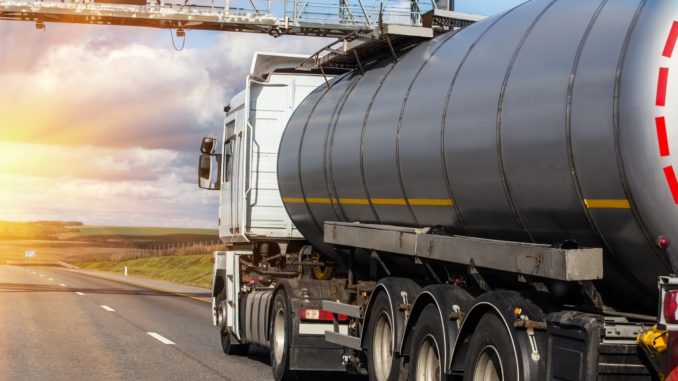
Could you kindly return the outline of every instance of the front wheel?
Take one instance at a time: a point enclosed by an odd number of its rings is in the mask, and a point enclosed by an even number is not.
[[[517,367],[514,347],[508,332],[504,324],[499,317],[493,314],[487,314],[482,317],[477,326],[469,344],[468,351],[466,356],[464,376],[464,381],[490,381],[513,380],[517,378]]]
[[[219,329],[222,348],[225,354],[230,355],[244,355],[248,353],[249,349],[249,344],[242,344],[238,342],[237,338],[233,337],[228,330],[226,322],[227,310],[226,300],[221,300],[219,303],[217,313],[217,321]]]
[[[289,308],[286,295],[284,291],[276,292],[273,304],[269,330],[271,343],[270,354],[271,365],[275,381],[289,381],[297,379],[297,372],[289,370],[290,345],[291,327],[289,323]]]
[[[414,335],[411,343],[410,350],[411,360],[409,364],[409,372],[410,380],[417,381],[439,381],[444,379],[443,355],[444,351],[444,334],[438,310],[435,305],[431,304],[426,306],[417,320]]]

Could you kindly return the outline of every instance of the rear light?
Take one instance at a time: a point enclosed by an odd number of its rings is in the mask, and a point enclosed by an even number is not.
[[[665,236],[659,236],[657,240],[657,245],[662,249],[668,249],[670,242],[669,238]]]
[[[331,312],[320,309],[311,309],[303,308],[299,310],[299,316],[301,320],[306,320],[329,321],[333,321],[333,313]],[[347,316],[345,315],[337,314],[337,321],[347,321]]]
[[[663,313],[666,323],[670,324],[674,324],[678,323],[678,289],[674,290],[667,291],[664,296],[663,307]]]

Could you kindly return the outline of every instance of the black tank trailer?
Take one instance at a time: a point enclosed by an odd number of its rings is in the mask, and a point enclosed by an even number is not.
[[[335,256],[334,248],[323,243],[323,222],[330,221],[373,223],[415,227],[442,227],[451,234],[558,245],[565,243],[604,248],[604,277],[597,285],[606,304],[651,314],[656,313],[658,276],[675,273],[678,252],[669,243],[678,237],[678,181],[676,172],[678,143],[678,62],[676,49],[678,2],[645,0],[532,0],[499,15],[416,46],[396,60],[387,57],[364,72],[352,72],[315,91],[296,109],[282,137],[278,166],[279,185],[288,213],[303,235],[317,247]]]

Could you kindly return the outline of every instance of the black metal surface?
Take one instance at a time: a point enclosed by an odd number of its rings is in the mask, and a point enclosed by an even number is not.
[[[574,311],[565,311],[551,314],[546,317],[548,335],[547,362],[547,380],[595,380],[598,372],[598,352],[601,330],[599,321],[603,316],[582,313]]]
[[[315,225],[331,219],[411,226],[442,226],[453,234],[552,244],[572,239],[582,245],[605,248],[605,280],[598,286],[606,304],[646,311],[654,311],[657,276],[675,271],[676,254],[672,247],[662,250],[655,245],[656,236],[678,237],[678,205],[670,190],[671,179],[663,171],[674,166],[673,155],[659,155],[655,117],[665,116],[669,146],[678,146],[678,108],[674,107],[676,85],[672,73],[666,84],[666,106],[656,106],[659,67],[678,73],[678,59],[662,56],[674,20],[678,20],[678,2],[666,0],[531,0],[503,14],[473,24],[453,35],[444,35],[418,46],[394,63],[391,57],[350,77],[337,81],[311,114],[313,96],[295,113],[284,136],[278,172],[285,205],[302,233],[314,244],[322,245],[322,233]],[[298,190],[299,162],[304,180],[304,195]],[[348,97],[343,96],[350,81],[358,81]],[[302,156],[293,151],[303,139]],[[301,198],[309,206],[288,201]],[[330,136],[327,128],[336,121]]]

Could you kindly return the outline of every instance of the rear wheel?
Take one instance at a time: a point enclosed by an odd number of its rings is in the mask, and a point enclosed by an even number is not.
[[[417,381],[439,381],[444,379],[443,353],[444,349],[444,334],[439,312],[435,305],[431,304],[426,306],[417,320],[414,334],[410,348],[410,355],[409,372],[410,380]]]
[[[229,331],[227,327],[227,305],[225,300],[221,300],[218,305],[217,314],[217,322],[219,329],[222,348],[225,354],[230,355],[244,355],[248,353],[249,349],[249,344],[241,344]]]
[[[479,322],[469,344],[468,352],[466,358],[465,365],[464,380],[469,381],[489,381],[512,380],[516,378],[517,372],[517,366],[515,357],[515,353],[510,336],[504,324],[496,314],[486,314]]]
[[[270,338],[271,342],[270,355],[271,365],[275,381],[288,381],[297,379],[297,372],[289,370],[290,345],[291,327],[289,323],[289,308],[285,292],[281,291],[276,293],[273,304],[272,313],[270,321]]]
[[[369,349],[367,355],[369,378],[373,381],[398,381],[401,374],[401,367],[402,363],[400,359],[394,358],[393,338],[394,336],[394,320],[391,312],[390,305],[386,292],[380,292],[374,301],[368,327],[368,337]]]

